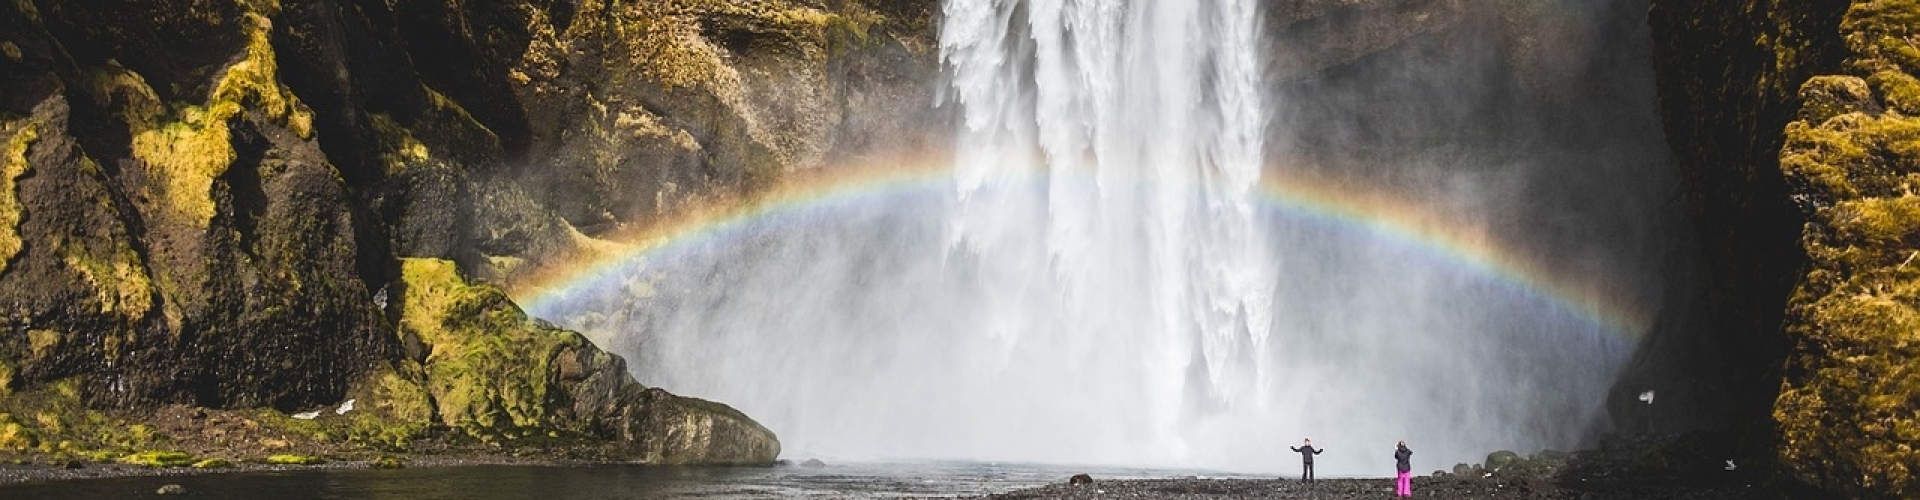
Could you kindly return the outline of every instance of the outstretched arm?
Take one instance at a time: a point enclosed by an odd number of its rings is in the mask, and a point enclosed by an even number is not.
[[[1300,448],[1296,447],[1289,446],[1290,449],[1295,452],[1299,452],[1301,451]]]
[[[1323,453],[1326,450],[1322,449],[1316,448],[1313,453],[1316,455]]]

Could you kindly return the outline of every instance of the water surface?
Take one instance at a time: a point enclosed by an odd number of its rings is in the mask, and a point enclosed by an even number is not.
[[[398,470],[324,470],[228,473],[195,476],[111,478],[0,486],[0,498],[11,500],[152,498],[162,484],[181,484],[192,499],[408,499],[412,500],[569,499],[768,498],[885,498],[983,495],[1059,482],[1078,472],[1105,479],[1185,477],[1250,477],[1185,470],[1097,468],[1044,465],[955,462],[911,463],[836,464],[821,468],[789,466],[762,468],[607,466],[485,466],[413,468]]]

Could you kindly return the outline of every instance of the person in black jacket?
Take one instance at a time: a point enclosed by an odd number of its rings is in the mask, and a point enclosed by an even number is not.
[[[1302,447],[1290,447],[1292,451],[1302,453],[1303,469],[1302,481],[1309,482],[1315,482],[1313,470],[1314,460],[1314,456],[1323,452],[1324,450],[1313,448],[1310,438],[1305,439]]]
[[[1403,440],[1398,442],[1394,455],[1396,462],[1397,475],[1396,484],[1396,497],[1412,498],[1410,475],[1411,468],[1410,459],[1412,452]]]

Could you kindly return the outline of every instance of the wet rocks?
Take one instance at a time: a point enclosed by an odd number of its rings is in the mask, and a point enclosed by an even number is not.
[[[1083,474],[1077,474],[1070,477],[1068,483],[1071,485],[1090,485],[1094,482],[1090,475],[1082,473]]]
[[[158,495],[183,495],[187,493],[187,490],[182,485],[176,484],[166,484],[158,488],[155,493]]]
[[[800,466],[806,468],[824,468],[827,464],[816,458],[810,458],[801,463]]]

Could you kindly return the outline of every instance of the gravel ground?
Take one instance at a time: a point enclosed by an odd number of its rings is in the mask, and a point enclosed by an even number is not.
[[[1065,483],[985,497],[994,500],[1061,499],[1274,499],[1360,499],[1393,498],[1393,480],[1389,478],[1371,479],[1328,479],[1309,484],[1294,480],[1165,479],[1100,481],[1097,477],[1092,485],[1069,485]],[[1439,499],[1591,500],[1608,499],[1762,500],[1781,498],[1779,494],[1758,485],[1691,485],[1630,483],[1562,485],[1541,481],[1507,481],[1455,478],[1414,478],[1414,498]]]

